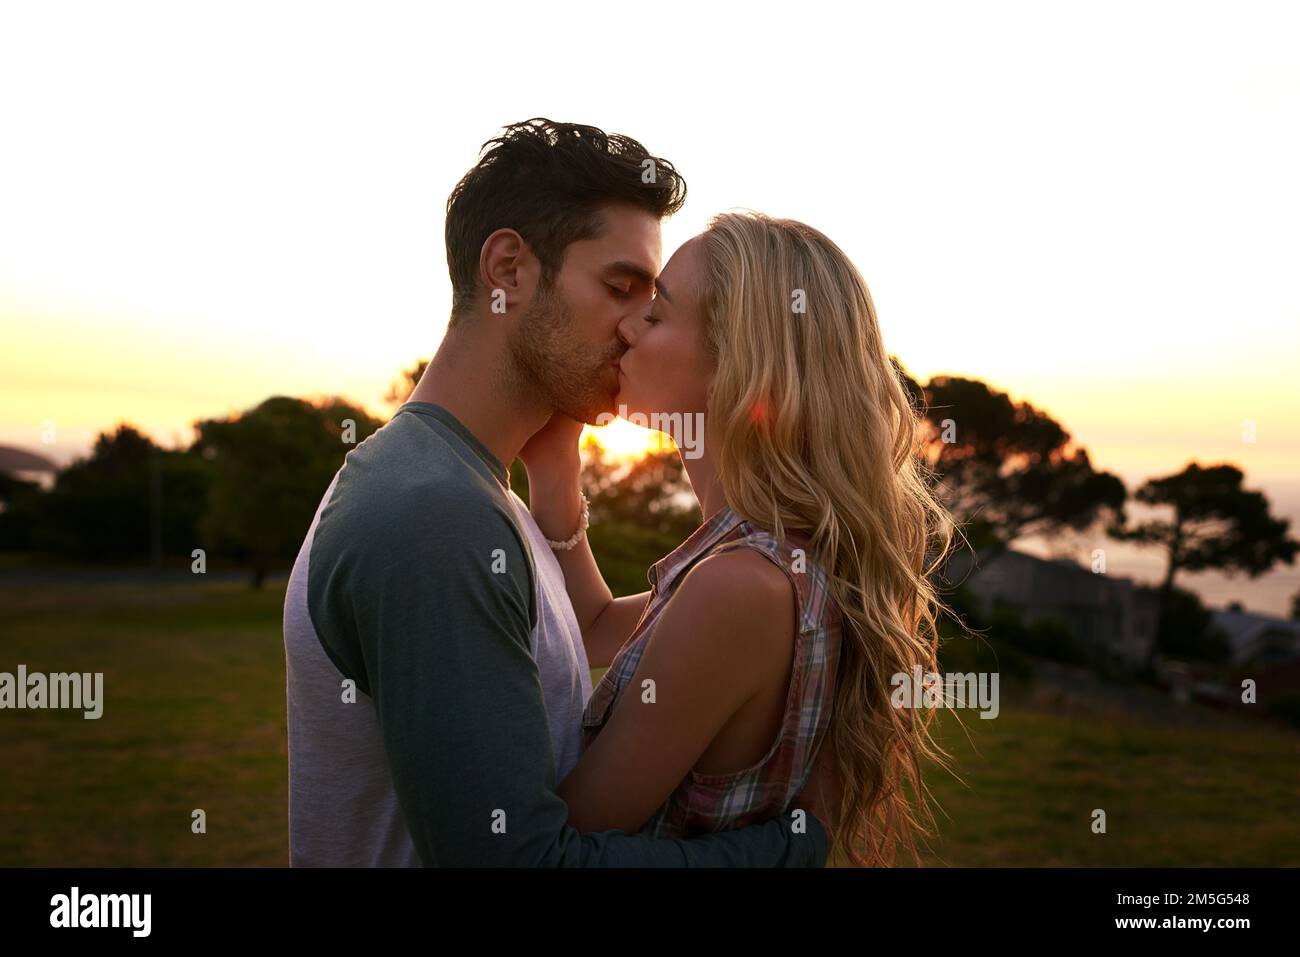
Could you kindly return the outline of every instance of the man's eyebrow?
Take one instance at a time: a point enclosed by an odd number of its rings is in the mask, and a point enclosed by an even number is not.
[[[654,275],[642,267],[630,261],[623,260],[615,262],[606,267],[606,272],[628,275],[649,286],[656,283]]]

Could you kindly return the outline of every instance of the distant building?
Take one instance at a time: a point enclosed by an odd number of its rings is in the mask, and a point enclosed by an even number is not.
[[[958,553],[950,563],[947,576],[952,583],[966,586],[986,616],[996,603],[1019,612],[1025,625],[1042,618],[1058,618],[1075,637],[1116,663],[1132,667],[1140,666],[1154,641],[1158,617],[1158,598],[1137,588],[1131,579],[1093,572],[1068,558],[1047,560],[1013,550],[983,549],[974,557],[969,550]]]
[[[1227,636],[1231,652],[1231,662],[1236,665],[1273,663],[1300,655],[1300,623],[1292,620],[1233,609],[1213,610],[1213,621]]]
[[[49,490],[53,485],[59,469],[56,464],[43,456],[13,446],[0,446],[0,473],[9,475],[16,479],[36,483],[45,490]]]

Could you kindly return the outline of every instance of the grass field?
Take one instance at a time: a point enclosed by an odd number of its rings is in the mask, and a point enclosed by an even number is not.
[[[257,592],[233,583],[161,585],[0,585],[0,671],[104,672],[104,715],[97,722],[68,711],[0,711],[0,866],[284,865],[288,863],[284,672],[280,625],[282,585]],[[1003,686],[1001,717],[989,722],[968,711],[962,719],[973,740],[946,714],[939,733],[966,785],[936,771],[927,780],[941,807],[938,838],[925,859],[930,866],[1143,865],[1294,865],[1300,862],[1300,831],[1293,818],[1300,799],[1300,735],[1270,728],[1174,729],[1031,706],[1025,693]],[[1090,833],[1091,809],[1107,810],[1108,834]],[[206,812],[207,833],[191,833],[194,809]]]

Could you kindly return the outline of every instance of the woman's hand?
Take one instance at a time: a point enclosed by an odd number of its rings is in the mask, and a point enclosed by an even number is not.
[[[519,454],[528,472],[530,484],[547,484],[555,479],[566,483],[580,472],[579,441],[584,424],[556,411],[545,425],[526,442]]]

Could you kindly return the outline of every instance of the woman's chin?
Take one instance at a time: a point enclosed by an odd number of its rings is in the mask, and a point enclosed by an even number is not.
[[[634,390],[630,386],[625,377],[620,375],[619,382],[619,387],[617,391],[615,400],[618,414],[625,417],[635,400]]]
[[[637,383],[631,380],[624,371],[619,378],[619,389],[616,397],[617,411],[619,416],[636,424],[642,424],[641,420],[648,420],[661,403],[657,403],[653,394],[647,395],[646,390],[637,388]]]

